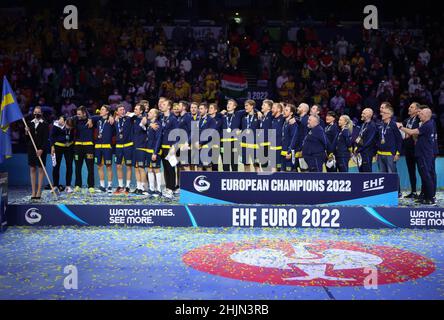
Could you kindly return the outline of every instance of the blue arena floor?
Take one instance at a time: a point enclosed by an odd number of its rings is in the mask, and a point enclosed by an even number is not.
[[[444,235],[442,231],[429,230],[383,229],[379,230],[283,229],[151,228],[119,228],[89,227],[75,228],[11,227],[0,236],[0,299],[211,299],[324,299],[375,299],[379,300],[396,299],[444,299]],[[282,260],[277,249],[287,246],[292,242],[296,251],[303,247],[299,253],[299,262],[286,260],[286,274],[301,277],[318,272],[322,264],[316,243],[329,243],[330,247],[350,249],[349,243],[364,250],[372,250],[378,257],[362,253],[331,263],[342,264],[342,269],[354,268],[355,272],[362,272],[358,262],[368,262],[373,259],[381,279],[374,290],[353,282],[320,282],[316,280],[275,284],[283,279],[278,277],[283,268],[276,265]],[[228,250],[252,248],[256,258],[237,257],[238,261],[254,261],[255,267],[240,263],[234,265],[224,257]],[[64,268],[69,265],[75,266],[78,273],[78,289],[67,290],[64,286]],[[264,260],[254,248],[267,251],[268,257]],[[356,273],[345,270],[340,278],[353,277]],[[330,267],[320,273],[338,276]],[[379,284],[389,277],[393,282],[386,284]],[[307,265],[307,259],[318,259]]]

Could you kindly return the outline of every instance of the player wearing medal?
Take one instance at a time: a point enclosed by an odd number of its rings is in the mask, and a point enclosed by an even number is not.
[[[418,197],[416,193],[416,183],[417,185],[416,176],[416,169],[415,144],[418,136],[411,136],[406,133],[404,140],[404,144],[405,158],[407,166],[411,188],[411,192],[404,198],[412,198],[416,199]],[[418,102],[414,102],[410,104],[408,111],[409,118],[404,121],[403,126],[409,129],[415,129],[419,127],[420,122],[419,118],[420,106]]]
[[[268,156],[270,147],[270,143],[268,134],[270,129],[272,125],[273,117],[271,110],[273,105],[273,101],[267,99],[263,101],[261,108],[261,113],[259,129],[264,130],[260,132],[259,141],[264,140],[258,143],[260,151],[256,156],[256,163],[258,166],[260,165],[264,168],[268,167],[268,163],[259,159],[259,155],[262,154],[264,159],[268,159]]]
[[[324,129],[327,138],[328,146],[327,154],[329,159],[332,159],[334,154],[334,143],[339,133],[339,129],[336,123],[336,113],[333,111],[329,111],[326,116],[326,125]],[[330,167],[326,166],[326,171],[329,172],[336,172],[336,167],[335,165]]]
[[[198,147],[200,151],[199,156],[200,162],[198,167],[198,171],[212,171],[213,159],[213,144],[211,136],[209,137],[203,138],[204,135],[203,132],[208,129],[216,129],[216,123],[215,119],[210,116],[208,113],[209,106],[205,103],[201,103],[199,106],[199,112],[200,116],[199,121],[199,140],[195,147]]]
[[[226,110],[221,111],[222,117],[223,115],[222,124],[221,151],[223,158],[227,158],[223,162],[223,171],[229,171],[238,172],[238,159],[239,155],[236,142],[237,142],[237,136],[240,131],[239,127],[240,128],[242,117],[246,112],[243,110],[236,111],[237,103],[234,99],[230,99],[227,101]]]
[[[367,108],[362,111],[361,118],[363,122],[359,132],[358,136],[355,141],[356,145],[354,151],[355,154],[361,156],[362,162],[359,168],[359,172],[372,172],[372,160],[376,150],[375,140],[377,133],[377,129],[376,125],[372,119],[373,115],[373,111],[371,108]]]
[[[320,125],[319,117],[315,115],[311,115],[308,120],[308,126],[310,130],[305,138],[303,142],[302,151],[302,155],[308,166],[309,172],[322,172],[324,162],[326,158],[327,144],[327,139],[323,129]]]
[[[160,148],[162,133],[160,128],[161,124],[158,118],[159,114],[159,110],[152,108],[148,113],[147,117],[143,119],[141,123],[146,126],[147,142],[147,149],[146,166],[148,169],[148,174],[149,188],[148,192],[152,197],[156,198],[161,195],[161,187],[162,179],[160,170],[161,164],[161,158],[160,156],[162,152]]]
[[[98,170],[100,184],[99,191],[112,193],[112,181],[113,177],[112,164],[112,140],[114,133],[114,119],[110,118],[110,107],[107,105],[103,105],[100,110],[100,115],[91,117],[91,121],[93,122],[93,126],[97,129],[98,133],[95,142],[95,160]],[[106,166],[108,185],[105,189],[105,179],[104,166]]]
[[[255,101],[250,99],[245,101],[245,113],[241,121],[241,126],[242,134],[249,138],[245,142],[241,140],[240,146],[242,149],[242,162],[244,165],[244,172],[253,172],[255,164],[255,152],[258,146],[255,142],[256,131],[259,127],[260,124],[257,113],[255,110]]]
[[[298,126],[296,122],[289,122],[293,118],[296,112],[296,107],[291,104],[287,104],[283,110],[283,116],[285,120],[282,127],[282,150],[280,155],[282,167],[281,166],[282,171],[290,172],[294,170],[293,159],[293,153],[296,147],[297,136],[298,132]]]
[[[338,172],[349,172],[349,162],[351,155],[352,139],[351,139],[353,131],[353,123],[350,118],[346,115],[342,115],[339,119],[338,123],[340,128],[339,132],[336,137],[333,143],[333,148],[336,161],[336,167]]]
[[[188,110],[188,102],[184,101],[180,101],[177,106],[178,110],[177,118],[178,124],[178,128],[182,130],[186,133],[187,138],[187,142],[183,144],[179,144],[175,146],[176,150],[176,154],[179,160],[179,164],[176,171],[177,172],[176,179],[176,194],[180,189],[180,171],[190,171],[190,164],[189,141],[191,134],[191,126],[192,118]]]
[[[75,161],[75,187],[74,191],[78,192],[82,187],[82,170],[83,162],[85,161],[88,173],[87,178],[88,191],[91,193],[95,193],[94,184],[94,148],[93,135],[94,131],[92,122],[88,120],[87,112],[84,106],[77,107],[76,117],[71,118],[73,121],[73,126],[75,129],[74,157]]]
[[[134,145],[134,149],[133,164],[135,168],[136,184],[136,189],[132,192],[136,195],[143,195],[147,185],[147,177],[144,167],[145,169],[147,154],[146,150],[147,148],[147,137],[145,125],[142,123],[144,110],[142,104],[137,104],[134,109],[133,123],[132,128],[132,137]]]
[[[56,164],[53,170],[53,179],[54,185],[58,187],[60,191],[65,191],[70,194],[73,190],[71,187],[71,182],[73,170],[74,148],[74,139],[73,120],[69,119],[65,121],[64,117],[62,117],[53,123],[49,138],[51,146],[51,155],[55,155],[56,160]],[[64,156],[66,167],[66,176],[65,180],[66,184],[66,188],[63,188],[59,183],[61,161]]]
[[[218,113],[219,109],[216,103],[210,103],[209,106],[208,111],[208,115],[212,118],[213,118],[215,122],[215,126],[214,129],[218,132],[219,136],[219,140],[221,139],[222,135],[223,119],[224,121],[222,114]],[[214,162],[212,165],[212,171],[218,171],[219,163],[220,148],[223,147],[222,143],[218,144],[214,144],[212,145],[214,154],[213,155],[215,164]]]
[[[299,159],[303,158],[302,157],[302,145],[305,138],[309,130],[308,125],[308,120],[309,116],[308,114],[310,110],[309,106],[305,103],[301,103],[298,107],[297,109],[298,117],[298,131],[295,154],[296,162],[295,161],[296,168],[296,172],[298,168],[299,168],[301,172],[306,171],[306,169],[302,169],[300,166]]]
[[[282,154],[281,156],[282,148],[282,130],[285,119],[283,115],[282,116],[283,111],[283,107],[281,103],[273,103],[271,111],[273,117],[271,127],[272,132],[274,132],[275,138],[275,142],[271,142],[270,148],[270,152],[275,152],[275,163],[272,167],[272,172],[277,172],[281,170],[282,164]]]
[[[379,171],[386,173],[397,173],[396,163],[399,159],[402,146],[402,135],[397,127],[396,122],[392,119],[394,111],[390,104],[387,104],[381,114],[382,122],[378,131],[376,146],[377,148],[377,160]],[[401,197],[400,187],[398,191]]]
[[[133,120],[128,116],[126,116],[125,108],[123,105],[119,105],[116,112],[116,116],[114,124],[114,129],[116,133],[116,140],[115,159],[118,181],[118,186],[114,193],[115,195],[124,194],[128,195],[130,191],[130,187],[132,174],[132,169],[134,154],[134,143],[132,140],[132,130]],[[123,176],[123,165],[126,165],[126,184],[124,187]]]
[[[178,141],[178,139],[170,139],[169,136],[170,132],[178,127],[178,122],[176,117],[171,113],[171,109],[173,105],[172,101],[168,100],[164,100],[161,106],[160,110],[162,113],[160,119],[162,126],[162,133],[161,144],[162,154],[161,154],[164,171],[165,187],[163,194],[164,197],[168,199],[172,199],[174,190],[176,189],[176,177],[175,168],[171,166],[170,162],[166,158],[170,152],[175,154],[175,150],[170,150]]]

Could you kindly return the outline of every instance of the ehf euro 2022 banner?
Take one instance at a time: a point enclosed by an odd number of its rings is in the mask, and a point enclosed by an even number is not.
[[[398,174],[366,173],[280,173],[266,174],[243,172],[181,172],[180,204],[285,204],[310,205],[342,205],[398,206]]]

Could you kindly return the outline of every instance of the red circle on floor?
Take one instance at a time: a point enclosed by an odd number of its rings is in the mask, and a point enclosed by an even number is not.
[[[369,245],[355,242],[335,241],[295,241],[263,239],[256,241],[245,241],[206,245],[190,251],[182,257],[185,264],[197,270],[215,275],[246,281],[273,284],[303,286],[362,286],[369,287],[377,285],[404,282],[427,276],[435,271],[436,266],[431,260],[421,255],[397,248],[386,246]]]

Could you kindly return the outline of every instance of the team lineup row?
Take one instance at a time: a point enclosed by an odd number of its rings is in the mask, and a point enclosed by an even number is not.
[[[71,192],[72,160],[76,161],[75,190],[82,187],[82,165],[85,160],[88,171],[88,188],[92,193],[94,189],[94,161],[98,167],[100,190],[104,192],[112,192],[112,161],[116,162],[118,183],[115,194],[129,193],[132,171],[134,166],[137,185],[134,193],[170,197],[178,188],[178,171],[183,170],[218,170],[221,158],[223,171],[238,171],[239,157],[245,171],[299,171],[322,172],[324,167],[330,172],[347,172],[350,158],[358,165],[360,172],[372,172],[372,157],[377,156],[379,171],[384,172],[396,172],[396,164],[403,148],[408,162],[413,158],[422,178],[436,179],[434,172],[434,162],[437,152],[437,135],[430,108],[412,102],[409,111],[409,117],[403,124],[394,122],[392,106],[388,103],[381,104],[380,111],[381,119],[375,122],[372,108],[363,109],[361,117],[362,125],[355,125],[347,115],[337,115],[333,112],[328,112],[325,121],[319,117],[319,108],[316,104],[311,107],[304,103],[297,106],[264,100],[259,112],[253,99],[244,102],[245,109],[237,110],[236,100],[228,100],[225,110],[219,112],[217,104],[180,102],[176,104],[164,98],[159,98],[158,106],[150,108],[147,101],[142,101],[135,106],[133,112],[129,114],[122,105],[112,114],[109,106],[103,105],[99,115],[90,116],[84,107],[79,107],[75,117],[56,120],[45,138],[45,123],[41,118],[41,109],[34,109],[34,119],[29,122],[30,132],[41,141],[40,155],[44,155],[44,143],[49,139],[54,166],[53,177],[55,185],[59,185],[60,162],[65,158],[67,170],[66,191]],[[29,164],[33,169],[40,164],[29,146]],[[427,192],[422,190],[423,200],[432,201],[436,184]],[[163,168],[165,190],[161,189],[161,163]],[[416,181],[412,181],[411,197],[416,191]],[[105,188],[105,166],[107,170],[108,188]],[[124,184],[123,166],[126,166],[126,184]],[[175,157],[180,159],[177,167],[174,162]]]

